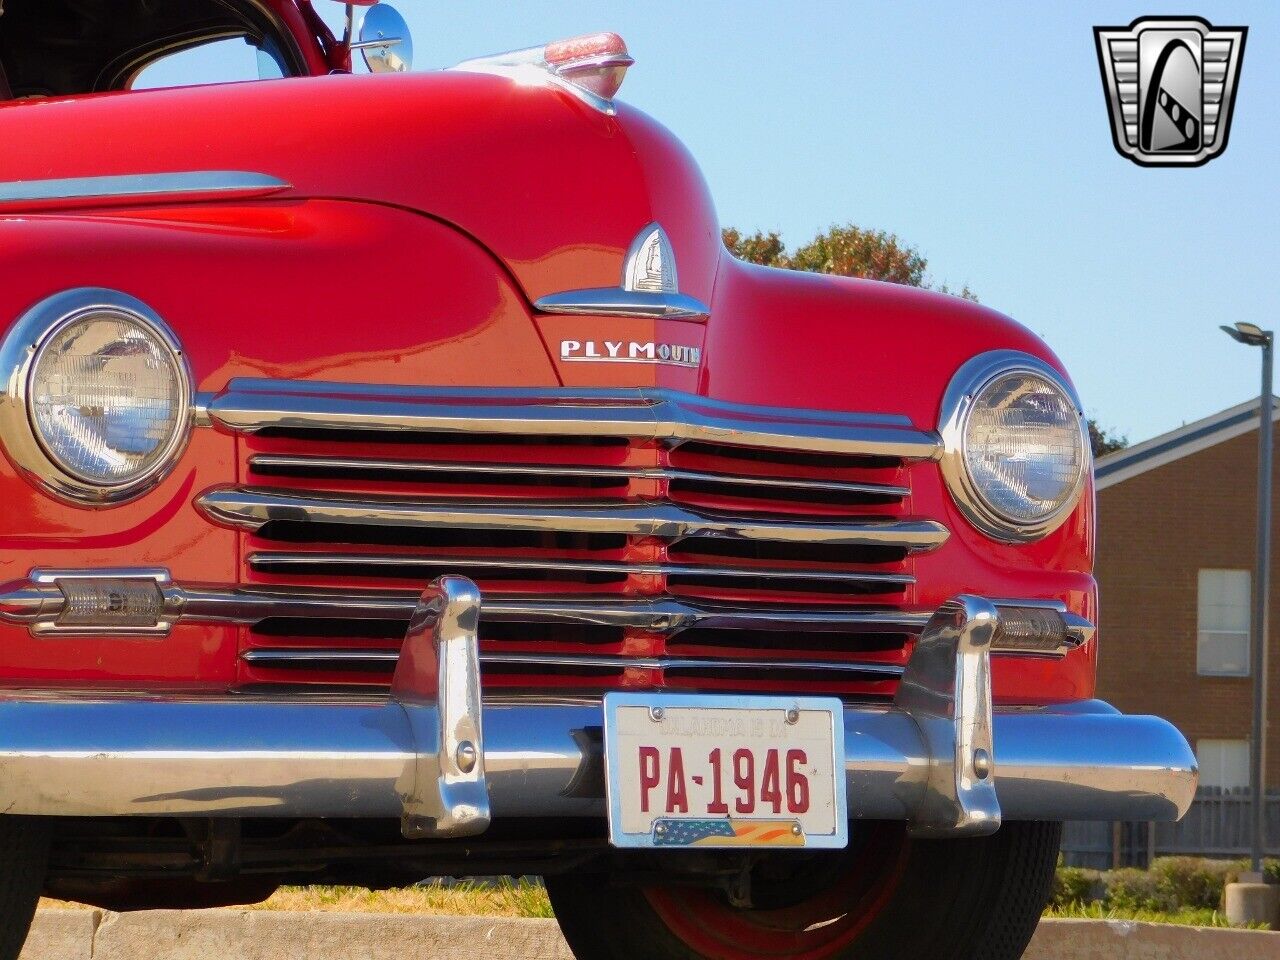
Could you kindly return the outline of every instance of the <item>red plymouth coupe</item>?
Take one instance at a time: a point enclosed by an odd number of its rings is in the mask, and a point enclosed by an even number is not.
[[[252,903],[282,884],[399,885],[431,876],[542,874],[565,935],[579,958],[1017,958],[1045,902],[1064,820],[1174,820],[1188,807],[1198,775],[1188,743],[1162,719],[1123,715],[1093,697],[1098,647],[1091,458],[1079,400],[1057,358],[1027,329],[975,303],[898,286],[757,268],[731,258],[698,167],[664,127],[614,98],[632,59],[616,34],[596,34],[413,74],[406,23],[388,6],[348,7],[345,36],[334,36],[308,0],[3,0],[0,50],[0,957],[17,955],[40,893],[120,910]],[[229,40],[255,65],[249,82],[148,90],[169,58]],[[352,76],[353,50],[371,69]]]

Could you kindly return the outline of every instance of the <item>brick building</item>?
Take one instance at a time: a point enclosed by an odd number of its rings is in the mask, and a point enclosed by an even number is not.
[[[1247,786],[1252,694],[1249,651],[1251,593],[1255,555],[1258,402],[1254,400],[1103,458],[1096,464],[1098,512],[1097,574],[1101,593],[1099,695],[1127,713],[1154,713],[1172,720],[1191,741],[1200,760],[1203,786],[1231,789]],[[1280,562],[1273,560],[1269,648],[1270,717],[1280,716]],[[1267,746],[1269,788],[1280,787],[1280,722],[1271,723]],[[1280,552],[1280,528],[1272,534],[1273,552]],[[1272,507],[1280,527],[1280,505]]]

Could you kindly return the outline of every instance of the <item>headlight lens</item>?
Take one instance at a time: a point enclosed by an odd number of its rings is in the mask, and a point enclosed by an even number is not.
[[[9,401],[0,402],[0,429],[11,456],[31,479],[60,496],[98,506],[124,501],[155,484],[173,464],[186,441],[190,425],[191,387],[188,373],[177,342],[159,317],[142,303],[117,291],[86,289],[65,292],[39,304],[20,319],[0,348],[10,385]]]
[[[1064,520],[1078,500],[1089,465],[1089,449],[1078,402],[1053,369],[1028,356],[1003,353],[981,357],[962,371],[949,394],[954,407],[943,427],[949,465],[948,476],[958,503],[982,530],[1005,540],[1030,540],[1046,534]]]
[[[132,481],[151,470],[171,446],[184,421],[182,374],[178,360],[156,334],[134,319],[125,316],[103,315],[82,318],[66,325],[43,345],[32,367],[29,395],[32,421],[40,441],[53,460],[69,474],[87,482],[109,486]]]

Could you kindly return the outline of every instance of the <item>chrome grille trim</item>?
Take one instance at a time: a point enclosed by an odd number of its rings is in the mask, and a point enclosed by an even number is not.
[[[814,480],[804,478],[764,477],[669,468],[564,466],[520,463],[476,463],[464,461],[419,461],[292,455],[257,454],[249,458],[250,469],[257,472],[277,470],[293,476],[315,471],[386,473],[433,476],[442,475],[569,477],[627,480],[646,479],[706,482],[733,486],[766,488],[770,490],[861,494],[887,498],[901,499],[911,494],[908,487],[897,485]]]
[[[671,634],[694,627],[744,629],[916,632],[924,627],[929,615],[890,610],[808,607],[800,609],[770,606],[750,607],[694,603],[667,598],[629,600],[585,598],[548,600],[485,596],[481,615],[488,622],[626,627]],[[182,618],[207,619],[251,625],[268,618],[382,619],[407,620],[414,610],[418,594],[386,591],[344,592],[302,587],[296,588],[236,588],[228,590],[187,589]]]
[[[483,609],[484,619],[494,622],[577,624],[628,627],[654,632],[674,633],[694,627],[727,629],[864,631],[919,632],[930,616],[893,610],[808,607],[800,609],[769,606],[739,607],[706,603],[698,604],[668,598],[629,600],[529,600],[506,598],[490,600],[486,598]]]
[[[858,546],[898,547],[911,552],[932,550],[942,545],[950,535],[942,524],[929,520],[854,519],[794,521],[716,516],[669,503],[604,503],[435,501],[385,497],[344,497],[250,487],[228,487],[211,490],[197,499],[197,506],[211,519],[226,526],[256,532],[273,521],[393,527],[412,529],[465,529],[556,533],[616,534],[674,539],[708,537],[741,540]]]
[[[611,562],[605,561],[456,556],[435,556],[418,554],[259,551],[248,556],[249,567],[257,571],[302,575],[315,568],[328,568],[348,571],[352,574],[391,567],[436,569],[552,572],[572,575],[603,574],[679,577],[702,577],[756,580],[824,581],[854,585],[878,585],[888,589],[903,588],[915,582],[915,577],[909,574],[815,568],[767,568],[667,563]]]
[[[695,441],[739,447],[915,460],[938,459],[942,444],[936,432],[915,429],[907,418],[880,414],[852,414],[740,405],[654,388],[620,390],[547,388],[418,388],[237,378],[220,394],[198,398],[199,420],[234,432],[287,431],[396,431],[409,433],[557,437],[613,437],[652,440],[672,444]]]
[[[929,614],[892,606],[914,602],[912,555],[939,549],[950,536],[943,522],[911,514],[910,463],[938,460],[941,438],[903,416],[764,407],[725,402],[658,388],[481,388],[415,387],[240,378],[197,400],[198,423],[246,436],[240,482],[201,492],[194,504],[212,522],[253,535],[242,541],[252,581],[221,600],[193,596],[191,615],[217,614],[250,627],[241,665],[297,670],[290,682],[307,682],[306,669],[365,669],[391,664],[389,645],[417,598],[397,589],[442,573],[485,578],[483,661],[495,677],[571,673],[680,675],[693,687],[702,681],[767,682],[770,671],[795,671],[807,681],[871,682],[898,678],[903,651],[925,626]]]
[[[900,677],[905,669],[900,665],[869,662],[849,662],[818,660],[756,660],[677,657],[636,657],[610,654],[590,655],[490,652],[481,651],[480,656],[481,665],[603,670],[646,669],[670,671],[741,671],[760,672],[785,670],[839,673],[889,678]],[[356,669],[374,667],[393,669],[399,659],[399,650],[380,649],[305,647],[261,648],[246,649],[240,656],[243,661],[258,666],[278,669],[328,667],[338,669]]]
[[[928,614],[858,608],[790,608],[772,605],[753,607],[691,602],[668,598],[642,599],[588,598],[547,600],[486,595],[483,601],[483,619],[490,622],[628,627],[671,634],[693,627],[744,629],[918,632],[928,620]],[[268,619],[304,619],[408,621],[421,594],[410,591],[349,591],[302,587],[240,587],[165,583],[163,587],[166,619],[172,624],[198,622],[254,626]],[[65,598],[56,585],[22,581],[0,590],[0,621],[34,624],[57,621],[65,607]]]
[[[392,591],[347,591],[302,587],[259,588],[173,583],[165,572],[139,568],[36,572],[30,579],[0,585],[0,622],[23,624],[38,632],[54,635],[69,602],[59,585],[61,579],[141,580],[160,584],[165,630],[182,623],[211,623],[256,626],[270,619],[297,619],[409,621],[420,597],[419,593]],[[488,595],[482,603],[483,622],[620,627],[673,635],[690,628],[766,631],[919,634],[930,618],[930,613],[889,609],[756,606],[688,602],[667,597],[651,599],[584,598],[547,600]],[[1003,616],[1016,614],[1019,608],[1050,609],[1061,614],[1066,632],[1063,644],[1055,650],[1025,649],[1003,645],[998,631],[992,643],[993,652],[1024,656],[1063,655],[1092,640],[1097,630],[1093,623],[1056,600],[1000,599],[990,601]],[[93,630],[94,635],[113,635],[112,627],[106,624]]]

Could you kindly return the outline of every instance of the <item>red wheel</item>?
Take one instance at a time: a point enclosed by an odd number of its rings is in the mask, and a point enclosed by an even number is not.
[[[670,932],[703,956],[739,959],[774,957],[816,960],[834,956],[852,943],[892,896],[904,872],[907,846],[904,830],[879,830],[852,855],[777,859],[761,865],[753,874],[752,909],[735,908],[720,891],[695,888],[643,887],[645,899]],[[798,860],[792,868],[786,860]]]
[[[1008,824],[991,838],[911,842],[900,824],[882,824],[856,831],[849,850],[837,853],[775,854],[753,866],[749,906],[734,905],[721,887],[628,884],[624,876],[547,877],[547,886],[562,929],[578,960],[832,960],[896,960],[914,955],[939,960],[1014,960],[1022,954],[1048,897],[1059,840],[1058,824]]]

